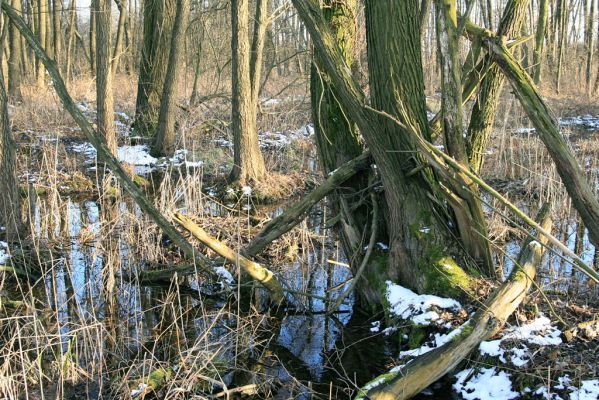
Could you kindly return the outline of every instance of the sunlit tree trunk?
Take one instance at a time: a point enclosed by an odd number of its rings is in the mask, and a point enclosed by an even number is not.
[[[590,1],[590,7],[588,11],[587,18],[585,22],[586,25],[585,30],[585,41],[587,54],[586,57],[586,66],[585,71],[586,91],[587,95],[590,99],[592,92],[592,80],[593,60],[595,47],[594,38],[595,0],[590,0],[585,1],[585,7],[589,1]]]
[[[177,0],[177,5],[176,16],[173,29],[168,66],[164,86],[157,129],[152,150],[153,155],[158,156],[171,156],[175,150],[175,137],[176,95],[177,87],[180,80],[179,76],[184,75],[185,71],[180,69],[183,65],[183,49],[188,21],[190,3],[189,0]]]
[[[96,25],[96,72],[97,114],[97,120],[98,130],[105,138],[111,153],[116,154],[116,136],[114,124],[114,107],[111,65],[110,59],[111,55],[111,0],[93,0],[93,10],[95,15]]]
[[[152,136],[155,132],[159,114],[160,101],[166,76],[172,32],[176,8],[176,0],[144,0],[143,5],[143,38],[136,104],[136,115],[134,125],[135,131],[144,136]]]
[[[73,60],[73,54],[75,51],[75,32],[77,15],[76,10],[77,5],[76,0],[70,0],[69,5],[69,19],[66,42],[67,46],[66,51],[65,70],[66,68],[66,80],[70,80]]]
[[[548,14],[548,0],[539,0],[539,13],[536,30],[535,41],[535,45],[533,57],[533,62],[534,80],[535,84],[539,84],[541,78],[543,55],[544,42],[546,34],[546,29]]]
[[[10,56],[8,62],[8,95],[11,100],[16,101],[22,101],[21,86],[21,78],[23,73],[22,64],[22,59],[21,36],[13,23],[9,23],[9,36]],[[20,13],[22,9],[21,0],[12,0],[11,4],[15,11]]]
[[[4,82],[4,75],[0,69],[0,226],[5,228],[5,236],[7,241],[14,241],[18,240],[23,226],[21,218],[20,207],[19,185],[16,176],[16,146],[12,136],[8,112],[8,100]],[[0,14],[0,20],[4,19]],[[0,53],[0,61],[2,56]]]
[[[119,16],[116,36],[114,50],[112,57],[111,67],[113,75],[116,74],[121,56],[123,52],[123,44],[125,33],[125,26],[127,11],[125,0],[117,0],[115,2],[119,11]]]
[[[62,42],[63,38],[62,31],[62,19],[61,17],[63,5],[63,0],[52,0],[52,12],[53,34],[53,42],[54,58],[60,67],[61,66],[62,58]]]
[[[471,167],[475,172],[479,172],[482,168],[484,160],[484,156],[493,127],[499,101],[505,78],[501,73],[499,67],[494,64],[489,70],[481,82],[477,99],[472,110],[468,131],[467,145],[468,155]],[[519,34],[521,25],[528,6],[529,0],[509,0],[498,29],[498,35],[512,39]],[[489,57],[487,55],[487,62],[490,62]]]
[[[97,64],[95,58],[97,54],[96,48],[97,42],[96,43],[97,38],[96,29],[97,21],[97,17],[96,12],[93,7],[90,10],[90,15],[89,38],[89,42],[90,68],[92,76],[96,76],[96,68]]]
[[[43,47],[45,46],[46,40],[46,27],[45,18],[48,11],[47,6],[47,0],[37,0],[37,30],[38,38]],[[36,63],[36,68],[37,86],[41,87],[45,86],[45,70],[42,62],[38,59]]]
[[[256,120],[256,111],[254,104],[252,92],[250,64],[249,21],[249,0],[232,0],[231,5],[232,29],[232,59],[231,63],[232,69],[232,123],[234,150],[234,164],[229,177],[229,182],[238,182],[242,185],[261,180],[266,172],[264,160],[259,147]]]

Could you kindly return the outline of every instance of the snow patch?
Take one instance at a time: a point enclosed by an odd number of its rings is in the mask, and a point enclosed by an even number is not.
[[[520,394],[512,390],[510,375],[503,371],[496,372],[496,368],[484,368],[473,375],[474,369],[470,368],[462,371],[456,374],[457,382],[452,386],[456,391],[461,394],[464,399],[469,400],[486,400],[490,399],[497,400],[508,400],[518,398]]]
[[[393,283],[387,280],[386,297],[390,307],[390,312],[405,320],[412,319],[421,315],[429,312],[432,307],[437,307],[441,309],[446,309],[458,311],[462,308],[459,302],[453,299],[440,297],[432,295],[419,295],[408,289]],[[430,313],[428,316],[432,316]]]
[[[0,242],[0,265],[4,265],[6,262],[10,257],[10,256],[7,251],[8,250],[8,246],[7,242],[1,241]]]

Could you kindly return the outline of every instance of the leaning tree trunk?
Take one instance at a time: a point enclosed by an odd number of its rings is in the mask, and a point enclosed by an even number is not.
[[[19,188],[16,176],[16,156],[15,152],[16,145],[12,137],[8,112],[8,101],[4,83],[4,76],[0,68],[0,226],[5,228],[6,241],[15,241],[19,239],[19,235],[23,226],[21,218]],[[2,55],[0,55],[1,62]]]
[[[324,175],[328,176],[346,162],[359,156],[364,149],[356,124],[348,118],[348,114],[339,103],[331,78],[323,69],[322,65],[315,54],[311,72],[311,103],[318,154]],[[368,171],[363,171],[344,182],[343,188],[327,196],[334,215],[339,215],[338,229],[341,245],[355,275],[364,255],[364,238],[371,236],[367,231],[371,224],[369,220],[367,202],[360,200],[366,195],[364,190],[368,185]],[[332,30],[348,67],[352,66],[354,59],[357,24],[358,1],[354,0],[328,0],[321,3],[322,11]],[[368,298],[362,298],[362,293],[370,293],[375,289],[367,287],[368,281],[360,278],[356,292],[361,303],[368,304]],[[364,203],[356,209],[351,209],[347,204],[359,204]]]
[[[172,36],[168,67],[163,92],[157,129],[152,150],[153,156],[173,156],[175,149],[175,126],[176,104],[176,91],[180,77],[185,72],[179,70],[183,60],[183,48],[187,26],[190,4],[189,0],[177,0],[177,5],[176,16]]]
[[[143,4],[143,39],[136,105],[136,115],[134,125],[135,131],[144,136],[152,136],[155,132],[159,114],[161,98],[167,70],[171,40],[172,27],[173,27],[176,8],[176,0],[145,0]]]
[[[472,169],[477,173],[481,171],[483,165],[485,152],[493,129],[493,125],[501,93],[505,79],[498,66],[494,65],[489,70],[481,83],[477,100],[473,107],[468,130],[468,140],[467,145],[469,158]],[[526,12],[528,6],[529,0],[510,0],[506,7],[497,34],[511,39],[519,34],[522,21]]]
[[[111,0],[95,0],[93,2],[96,24],[96,67],[97,119],[98,131],[105,137],[107,145],[113,154],[116,154],[117,143],[116,142],[116,134],[114,124],[114,106],[112,82],[111,62],[110,58],[111,50]]]
[[[9,23],[9,39],[10,55],[8,61],[8,95],[11,100],[17,102],[22,100],[21,85],[22,68],[21,57],[22,57],[21,36],[13,23]],[[22,8],[21,4],[21,0],[12,0],[11,4],[17,13],[21,13]]]
[[[265,175],[266,171],[263,157],[259,147],[256,120],[256,110],[253,106],[252,91],[250,75],[249,14],[249,0],[232,0],[231,6],[232,26],[232,59],[231,63],[232,69],[232,122],[234,153],[234,164],[229,177],[229,182],[238,182],[243,185],[253,181],[260,181]]]

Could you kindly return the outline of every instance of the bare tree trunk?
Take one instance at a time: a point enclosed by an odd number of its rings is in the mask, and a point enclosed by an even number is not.
[[[54,34],[53,36],[54,58],[58,65],[61,66],[62,58],[62,20],[61,16],[63,5],[63,0],[52,0],[52,14],[53,30]]]
[[[92,77],[96,77],[96,68],[97,64],[95,58],[97,54],[96,45],[97,47],[97,32],[96,34],[97,26],[97,17],[96,12],[93,7],[90,10],[90,16],[89,39],[90,69]]]
[[[541,77],[543,57],[543,47],[546,34],[546,29],[548,13],[548,0],[539,0],[539,16],[537,22],[537,26],[535,38],[535,45],[533,58],[534,78],[534,82],[538,85],[540,81]]]
[[[250,78],[253,106],[255,110],[258,105],[259,97],[259,93],[261,86],[261,75],[263,59],[264,46],[269,17],[268,14],[269,4],[269,0],[257,0],[254,21],[254,27],[250,61]]]
[[[456,0],[437,0],[436,5],[437,34],[439,46],[439,57],[441,65],[442,87],[442,108],[443,128],[448,154],[464,165],[468,165],[468,158],[463,133],[463,123],[462,72],[461,63],[458,55],[459,47],[459,39]],[[466,177],[462,179],[469,184],[469,189],[472,194],[463,199],[455,198],[453,206],[460,235],[463,244],[469,255],[474,259],[486,276],[493,277],[495,274],[491,252],[487,237],[487,230],[477,186]]]
[[[93,0],[93,13],[95,14],[96,26],[95,34],[97,39],[96,44],[96,82],[97,104],[97,124],[99,133],[103,135],[112,154],[116,154],[117,148],[115,127],[114,126],[114,107],[111,64],[110,60],[111,48],[111,4],[112,0]]]
[[[587,53],[586,58],[586,66],[585,73],[586,89],[587,97],[591,98],[592,90],[592,71],[594,51],[594,32],[595,6],[595,0],[590,0],[590,8],[587,15],[585,31],[585,41]]]
[[[43,47],[46,43],[46,28],[45,17],[48,10],[46,6],[47,6],[47,0],[37,0],[37,20],[38,38]],[[38,58],[36,65],[36,75],[37,79],[36,82],[38,87],[41,87],[45,86],[45,72],[44,67],[42,63]]]
[[[66,66],[66,79],[70,81],[71,77],[71,73],[73,60],[73,54],[75,51],[75,29],[76,21],[77,17],[76,10],[77,5],[76,0],[70,0],[69,7],[69,21],[67,35],[67,41],[66,58],[65,62]]]
[[[157,129],[152,150],[152,154],[156,156],[171,156],[175,150],[175,126],[176,104],[176,92],[178,85],[180,76],[184,75],[184,71],[180,71],[183,59],[183,47],[185,39],[185,33],[187,28],[190,4],[189,0],[177,0],[177,7],[171,42],[169,59],[162,97]]]
[[[264,161],[258,142],[258,135],[256,123],[256,110],[254,106],[251,81],[249,31],[249,0],[232,0],[231,6],[232,24],[232,62],[232,124],[234,148],[234,164],[228,180],[232,182],[238,182],[242,185],[261,180],[266,172]]]
[[[478,173],[482,168],[484,160],[484,156],[493,127],[500,96],[505,79],[500,72],[499,67],[495,65],[491,67],[483,79],[481,83],[477,100],[473,107],[468,130],[468,140],[467,145],[470,164],[473,170]],[[519,34],[521,25],[530,0],[509,0],[504,12],[497,34],[511,39]]]
[[[143,45],[141,57],[136,106],[136,115],[134,127],[139,134],[149,137],[155,133],[159,112],[168,63],[172,29],[174,21],[176,6],[175,0],[144,0],[143,5]]]
[[[0,69],[0,226],[5,227],[5,236],[7,241],[17,241],[22,231],[23,226],[21,215],[19,188],[18,182],[16,176],[16,145],[13,139],[9,120],[8,109],[8,100],[4,82],[4,75]],[[0,53],[0,62],[3,57]],[[0,20],[4,18],[0,14]],[[0,5],[2,5],[2,0],[0,0]]]
[[[119,63],[119,60],[123,52],[123,42],[125,34],[125,26],[127,11],[125,0],[116,0],[115,2],[119,11],[119,16],[117,28],[116,39],[115,43],[114,50],[112,57],[111,67],[113,75],[115,75],[117,71]]]
[[[22,61],[22,57],[21,36],[13,23],[9,23],[9,36],[10,56],[8,62],[8,95],[11,100],[17,102],[22,100],[21,85],[21,77],[23,73],[21,61]],[[21,0],[12,0],[11,4],[16,12],[20,13],[22,9]]]

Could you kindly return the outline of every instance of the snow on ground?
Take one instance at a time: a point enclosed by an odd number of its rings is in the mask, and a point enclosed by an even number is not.
[[[453,299],[439,297],[432,295],[419,295],[408,289],[393,283],[387,280],[386,298],[390,306],[390,312],[402,319],[407,320],[412,320],[415,324],[426,325],[433,321],[439,319],[439,315],[431,309],[435,307],[454,311],[458,311],[462,308],[459,302]]]
[[[190,160],[188,151],[183,149],[176,150],[172,158],[157,159],[149,154],[150,148],[146,145],[126,145],[118,147],[117,151],[119,161],[127,163],[136,166],[136,173],[141,174],[146,174],[158,169],[163,169],[169,166],[183,166],[191,168],[202,167],[203,161],[194,159]],[[83,154],[87,159],[88,164],[96,164],[97,150],[89,143],[85,142],[73,145],[69,148],[74,152]]]
[[[454,390],[460,394],[467,400],[486,400],[490,399],[497,400],[508,400],[518,398],[520,394],[512,390],[510,375],[503,371],[497,372],[496,368],[484,368],[475,373],[473,368],[469,368],[456,374],[457,381],[453,386]]]
[[[559,118],[558,121],[559,125],[565,127],[576,127],[588,130],[592,130],[599,129],[599,116],[587,115],[589,114],[580,116]],[[515,130],[515,133],[520,134],[530,134],[535,132],[537,130],[534,128],[526,128],[522,127]]]
[[[7,251],[8,249],[8,245],[6,242],[0,241],[0,265],[4,265],[6,262],[10,257],[10,256]]]
[[[417,348],[400,352],[400,357],[416,357],[422,355],[431,351],[451,341],[451,339],[460,334],[463,330],[469,323],[468,321],[459,327],[453,330],[446,334],[436,333],[431,341]]]
[[[560,337],[561,331],[551,325],[551,321],[546,317],[541,315],[530,323],[517,327],[507,329],[501,339],[490,341],[485,341],[481,343],[479,349],[481,354],[499,358],[502,363],[507,363],[508,359],[515,367],[522,367],[527,364],[531,357],[529,349],[524,342],[541,346],[559,345],[563,342]],[[511,346],[507,345],[508,342],[516,344]],[[500,347],[503,342],[505,348]]]
[[[258,137],[260,149],[279,149],[287,146],[293,142],[303,138],[307,138],[314,134],[314,128],[312,124],[307,124],[296,130],[290,130],[279,132],[259,132]],[[215,144],[220,147],[233,148],[233,143],[229,140],[223,137],[221,137],[214,140]]]

